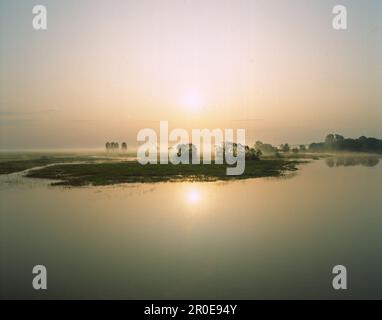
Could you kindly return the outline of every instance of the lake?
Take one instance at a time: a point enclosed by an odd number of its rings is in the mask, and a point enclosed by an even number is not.
[[[298,298],[307,299],[326,298],[331,299],[382,298],[382,164],[377,161],[362,162],[333,159],[316,161],[301,166],[298,172],[287,177],[211,183],[170,183],[122,185],[107,187],[66,188],[50,186],[48,181],[22,178],[20,174],[0,176],[0,227],[1,277],[0,298],[107,299],[290,299]],[[32,287],[32,267],[39,264],[45,265],[48,271],[48,291],[34,291]],[[332,268],[339,264],[348,267],[348,291],[335,291],[332,287]]]

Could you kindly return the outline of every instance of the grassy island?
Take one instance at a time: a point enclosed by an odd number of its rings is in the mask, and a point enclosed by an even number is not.
[[[278,159],[269,160],[247,161],[244,175],[238,176],[226,176],[226,165],[211,164],[211,165],[202,164],[196,165],[172,165],[174,164],[162,165],[158,164],[144,166],[135,161],[97,163],[75,164],[60,164],[29,171],[26,177],[57,180],[52,185],[78,186],[95,185],[110,185],[122,183],[137,183],[185,181],[217,181],[245,179],[263,177],[276,177],[281,176],[288,172],[297,170],[296,165],[303,161]]]

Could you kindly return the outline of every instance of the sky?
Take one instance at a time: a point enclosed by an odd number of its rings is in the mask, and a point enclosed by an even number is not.
[[[277,145],[283,143],[298,144],[324,140],[325,135],[331,132],[353,137],[364,135],[382,138],[382,1],[378,0],[83,0],[0,0],[0,149],[96,148],[103,146],[106,141],[125,141],[131,146],[138,146],[137,134],[140,129],[151,128],[159,131],[159,120],[169,121],[170,128],[182,128],[187,129],[246,128],[246,139],[249,144],[259,140]],[[332,28],[332,9],[336,4],[346,5],[348,13],[348,29],[343,32]],[[47,9],[48,28],[42,32],[32,28],[32,7],[37,4],[45,5]]]

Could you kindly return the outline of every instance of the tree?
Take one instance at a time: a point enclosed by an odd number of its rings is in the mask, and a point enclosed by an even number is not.
[[[325,143],[329,145],[334,143],[335,141],[335,136],[332,134],[328,134],[325,139]]]
[[[335,136],[332,134],[330,134],[326,136],[325,141],[325,145],[326,149],[331,150],[335,148]]]
[[[306,146],[304,145],[300,145],[300,152],[306,152]]]
[[[277,148],[273,147],[271,144],[267,144],[260,142],[262,141],[257,141],[254,147],[257,149],[255,150],[260,150],[262,154],[275,154],[277,152]]]
[[[263,142],[259,141],[256,141],[255,145],[258,149],[259,148],[264,145]]]
[[[220,146],[216,146],[216,157],[223,160],[224,163],[226,160],[226,155],[228,154],[234,157],[238,157],[239,153],[244,153],[244,155],[247,159],[252,158],[250,159],[256,160],[256,153],[259,158],[261,154],[261,151],[257,150],[254,148],[249,148],[249,146],[244,146],[244,145],[232,142],[225,142]]]
[[[228,153],[235,157],[237,157],[238,153],[238,149],[239,145],[237,143],[231,142],[225,142],[223,146],[224,156]],[[243,147],[241,144],[240,147]],[[244,148],[245,150],[245,147]]]
[[[286,153],[290,151],[290,147],[288,143],[284,144],[282,144],[280,148],[281,148],[281,151]]]
[[[342,135],[336,134],[335,134],[335,141],[337,142],[341,142],[345,139],[344,138]]]
[[[181,144],[177,146],[177,155],[178,157],[182,157],[184,154],[188,154],[189,159],[189,163],[192,163],[192,160],[194,156],[196,159],[197,152],[197,148],[194,144],[190,143],[188,144]]]
[[[115,142],[108,142],[107,141],[106,146],[107,151],[114,151],[119,149],[119,144]]]
[[[262,151],[258,149],[254,148],[250,148],[249,146],[245,146],[245,159],[248,160],[260,160],[261,154],[262,156]]]
[[[121,146],[121,148],[123,151],[127,151],[127,146],[126,142],[123,142]]]
[[[321,152],[325,151],[325,143],[313,143],[309,145],[309,151],[312,152]]]
[[[292,149],[292,152],[296,154],[299,153],[299,149],[296,147]]]

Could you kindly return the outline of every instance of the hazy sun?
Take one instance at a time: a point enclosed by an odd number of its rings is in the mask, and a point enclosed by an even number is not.
[[[201,195],[200,195],[199,191],[196,190],[192,190],[188,192],[187,197],[187,201],[191,204],[195,204],[199,203],[201,199]]]
[[[201,110],[203,106],[203,101],[202,97],[198,91],[194,90],[193,90],[186,93],[183,98],[183,106],[189,111],[193,112],[197,112]]]

